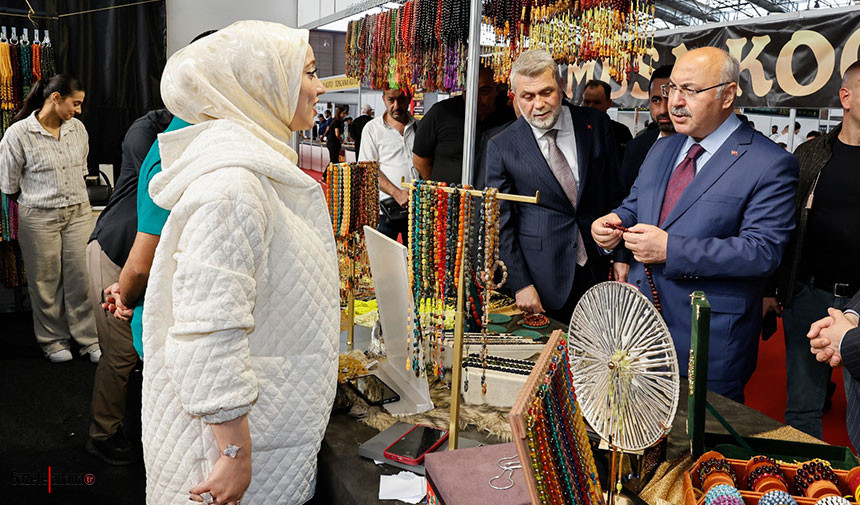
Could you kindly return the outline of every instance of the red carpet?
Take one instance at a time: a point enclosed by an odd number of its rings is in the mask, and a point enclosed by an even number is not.
[[[786,379],[784,338],[781,318],[778,324],[778,331],[767,341],[760,341],[757,369],[745,389],[746,405],[756,409],[772,418],[784,423],[784,412],[786,405]],[[837,387],[830,410],[824,413],[823,422],[823,439],[830,444],[851,447],[846,428],[846,404],[842,372],[840,368],[834,371],[832,378]],[[302,170],[319,182],[324,173],[313,170]]]
[[[784,415],[786,404],[786,379],[784,338],[781,319],[779,319],[778,330],[768,341],[760,341],[757,368],[745,389],[746,405],[751,407],[781,422],[785,422]],[[830,410],[823,414],[823,440],[831,444],[851,447],[846,428],[846,403],[842,370],[837,368],[831,377],[837,386]]]

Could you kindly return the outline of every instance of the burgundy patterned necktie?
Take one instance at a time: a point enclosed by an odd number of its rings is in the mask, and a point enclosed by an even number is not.
[[[692,181],[695,175],[696,167],[696,160],[705,150],[700,144],[695,143],[689,150],[686,156],[676,168],[670,178],[667,187],[659,219],[658,226],[662,226],[664,222],[680,198],[688,184]]]

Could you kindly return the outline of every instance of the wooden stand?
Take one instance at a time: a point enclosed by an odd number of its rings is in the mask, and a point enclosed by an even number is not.
[[[457,299],[455,313],[451,394],[448,450],[456,450],[458,445],[460,404],[460,389],[462,381],[463,341],[465,322],[464,301],[465,271],[464,267],[467,255],[465,251],[467,245],[463,244],[464,250],[460,266],[460,274],[457,280]],[[540,194],[537,190],[534,197],[499,193],[495,196],[500,200],[534,204],[538,203]],[[483,191],[452,187],[436,188],[442,189],[447,193],[459,192],[479,197],[484,197]],[[401,178],[401,189],[414,189],[414,185]],[[415,300],[416,305],[421,301]]]
[[[349,266],[349,276],[347,284],[347,351],[350,352],[354,350],[354,346],[355,292],[354,286],[355,280],[355,269],[354,246],[353,239],[351,236],[347,245]]]

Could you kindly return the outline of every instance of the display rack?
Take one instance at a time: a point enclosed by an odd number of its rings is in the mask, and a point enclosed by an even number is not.
[[[463,345],[466,314],[464,313],[465,298],[464,294],[466,262],[467,254],[462,254],[457,281],[457,293],[455,314],[453,354],[451,385],[451,398],[449,432],[449,450],[457,449],[459,428],[460,400],[460,391],[462,379]],[[537,190],[534,196],[528,196],[497,193],[495,197],[501,200],[521,203],[538,204],[540,195]],[[470,196],[484,198],[485,192],[459,187],[446,187],[438,187],[447,193],[456,193],[466,194]],[[401,179],[401,188],[413,190],[416,186]],[[421,303],[416,299],[415,304]]]
[[[567,345],[561,330],[556,330],[550,337],[509,415],[513,438],[521,462],[532,503],[575,503],[579,505],[602,505],[603,499],[595,462],[586,431],[585,424],[576,398],[568,360]],[[547,424],[557,425],[561,428],[558,432],[546,433],[545,428],[536,418],[545,414],[549,420]],[[556,447],[545,451],[536,447],[542,434],[545,440],[550,437]],[[567,402],[550,403],[558,395],[564,395]],[[559,409],[554,412],[543,412],[546,404]]]
[[[363,252],[363,226],[377,228],[379,213],[379,184],[378,180],[379,168],[378,162],[365,162],[328,164],[325,174],[326,189],[325,194],[336,241],[344,243],[345,251],[344,259],[347,264],[347,276],[344,283],[347,296],[346,304],[347,316],[347,350],[352,351],[354,347],[356,265],[357,259]],[[339,276],[341,258],[338,258]]]

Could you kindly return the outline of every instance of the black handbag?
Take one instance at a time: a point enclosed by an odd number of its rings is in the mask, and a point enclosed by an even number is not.
[[[98,179],[96,179],[96,184],[88,185],[86,187],[88,196],[91,206],[107,206],[113,191],[113,189],[107,176],[100,169],[98,174]],[[104,179],[104,184],[100,184],[100,179]]]
[[[408,218],[408,209],[402,206],[391,196],[380,201],[380,209],[389,222],[392,222],[404,220]]]

